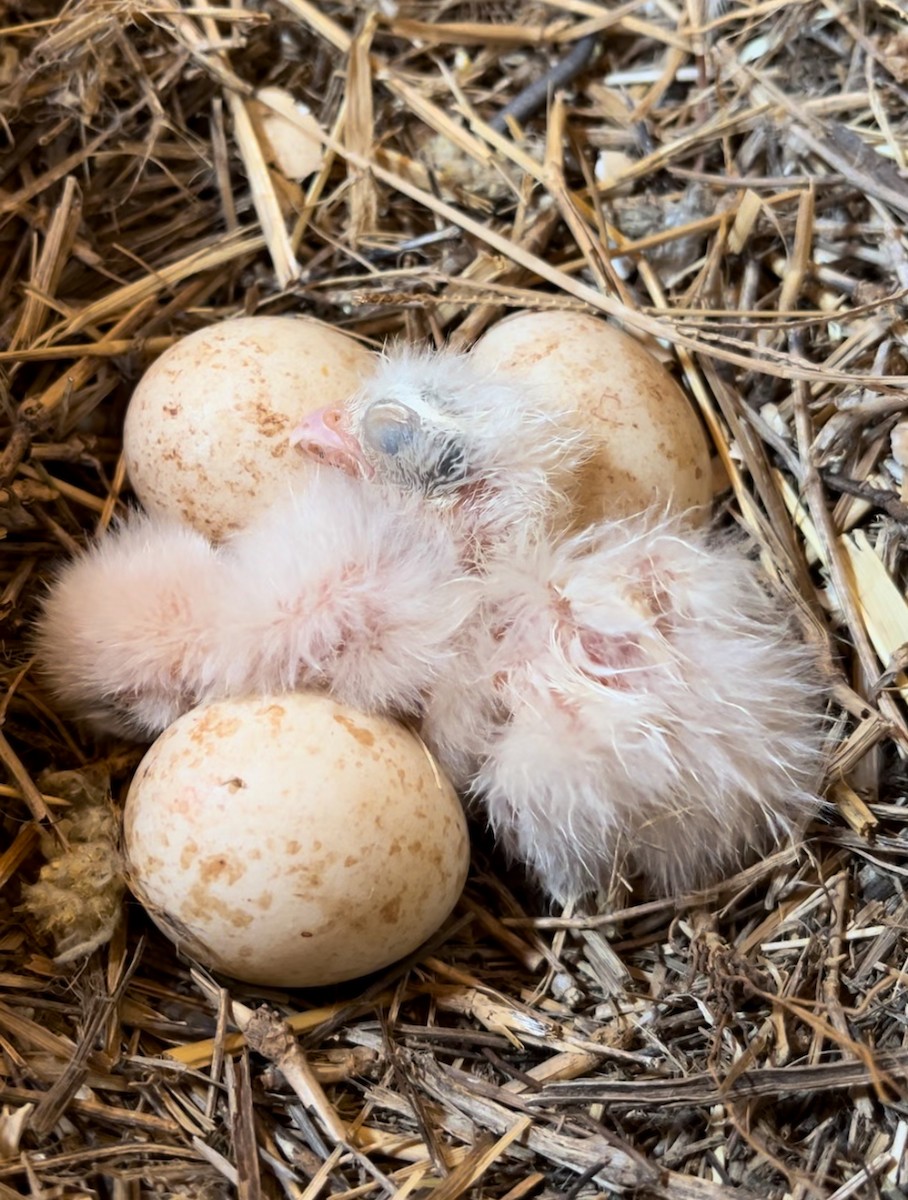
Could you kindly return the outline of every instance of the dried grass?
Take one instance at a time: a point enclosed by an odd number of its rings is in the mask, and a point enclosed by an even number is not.
[[[888,442],[907,405],[905,296],[908,291],[908,42],[900,0],[685,0],[342,3],[260,0],[223,5],[174,0],[8,0],[0,9],[0,396],[0,615],[3,637],[0,988],[0,1196],[391,1198],[642,1196],[676,1199],[902,1197],[908,1189],[906,1085],[908,640],[905,546],[908,481]],[[118,438],[125,404],[141,370],[177,336],[237,312],[309,312],[376,342],[393,333],[465,345],[509,307],[591,307],[669,349],[713,436],[727,489],[717,499],[756,539],[767,569],[803,608],[807,632],[829,648],[838,673],[830,816],[801,847],[785,848],[708,892],[599,915],[553,913],[477,839],[467,897],[433,944],[383,977],[314,994],[268,994],[210,980],[179,959],[133,903],[109,944],[65,965],[21,906],[72,800],[54,784],[74,771],[122,796],[139,749],[87,743],[57,718],[29,671],[27,628],[52,561],[111,520],[127,499]],[[287,178],[273,163],[255,91],[268,85],[308,104],[322,132],[321,168],[306,180]],[[577,78],[520,126],[511,102],[590,34],[595,53]],[[603,187],[593,169],[599,151],[623,151],[632,165]]]

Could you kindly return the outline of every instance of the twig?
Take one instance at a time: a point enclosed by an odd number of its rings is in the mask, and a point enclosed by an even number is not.
[[[892,492],[852,479],[832,470],[822,470],[820,474],[823,482],[836,491],[858,497],[885,511],[895,520],[903,524],[908,524],[908,505],[900,500]]]
[[[512,121],[519,126],[546,104],[556,91],[566,87],[584,70],[591,60],[598,40],[598,34],[589,34],[576,42],[568,53],[556,62],[548,71],[525,88],[489,120],[489,125],[498,132],[506,134]]]

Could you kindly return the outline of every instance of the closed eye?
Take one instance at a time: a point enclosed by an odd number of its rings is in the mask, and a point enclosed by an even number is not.
[[[378,401],[368,406],[363,415],[361,421],[361,435],[363,443],[374,451],[391,456],[399,455],[404,448],[412,445],[421,424],[419,415],[405,405],[383,401]]]
[[[467,473],[465,446],[461,436],[452,435],[449,421],[427,418],[409,406],[397,401],[375,400],[363,411],[359,424],[359,435],[363,449],[370,455],[380,475],[393,479],[406,490],[414,490],[428,496],[440,494],[454,489],[462,483]]]

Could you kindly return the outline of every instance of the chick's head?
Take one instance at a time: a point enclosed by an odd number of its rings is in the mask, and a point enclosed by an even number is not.
[[[561,491],[586,453],[579,437],[539,404],[527,388],[477,369],[466,354],[399,349],[380,358],[376,370],[344,406],[310,414],[295,432],[294,441],[311,457],[452,510],[475,527],[491,531],[543,521],[562,501]]]

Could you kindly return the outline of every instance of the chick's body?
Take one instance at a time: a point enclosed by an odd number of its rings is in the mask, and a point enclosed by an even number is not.
[[[553,897],[565,901],[638,871],[659,889],[681,889],[704,882],[746,853],[798,828],[817,808],[822,689],[815,666],[741,545],[650,516],[599,524],[572,539],[559,535],[576,470],[589,448],[524,382],[503,381],[476,369],[467,355],[401,352],[389,355],[346,405],[308,416],[295,436],[305,452],[327,464],[304,490],[215,552],[187,533],[140,521],[65,570],[49,599],[40,633],[43,662],[80,664],[50,672],[61,697],[134,732],[153,733],[200,699],[315,686],[359,708],[421,718],[424,737],[456,784],[476,799],[501,841]],[[119,615],[109,628],[78,605],[79,590],[115,587],[122,598]],[[156,556],[160,574],[150,583],[148,565]]]
[[[472,607],[475,584],[461,572],[456,542],[436,515],[410,498],[334,472],[321,472],[239,534],[214,550],[199,533],[155,518],[136,517],[62,569],[50,593],[37,629],[37,650],[43,673],[56,694],[72,711],[105,730],[153,738],[192,706],[211,699],[313,688],[326,688],[339,700],[368,712],[412,713],[444,663],[454,633]]]
[[[532,867],[547,892],[564,901],[639,872],[657,889],[675,891],[705,883],[744,857],[797,830],[820,807],[816,794],[821,768],[823,686],[816,663],[740,542],[652,512],[620,521],[603,521],[574,538],[559,535],[577,471],[590,449],[568,413],[559,421],[550,397],[535,397],[529,385],[488,376],[463,355],[405,355],[388,359],[333,421],[359,451],[359,469],[424,498],[442,514],[460,545],[461,562],[480,583],[477,602],[455,633],[456,652],[448,656],[424,699],[423,735],[453,779],[482,805],[498,838],[518,860]],[[385,412],[407,436],[375,437]],[[459,465],[455,479],[446,468],[453,456]]]
[[[559,546],[536,540],[508,558],[490,560],[466,672],[470,687],[460,692],[452,679],[437,684],[427,706],[424,735],[441,760],[469,779],[499,839],[518,860],[531,865],[548,892],[564,900],[641,873],[660,891],[676,892],[708,882],[749,852],[765,849],[816,810],[821,738],[819,711],[820,681],[810,653],[802,646],[737,546],[711,544],[701,535],[639,519],[603,526]]]

